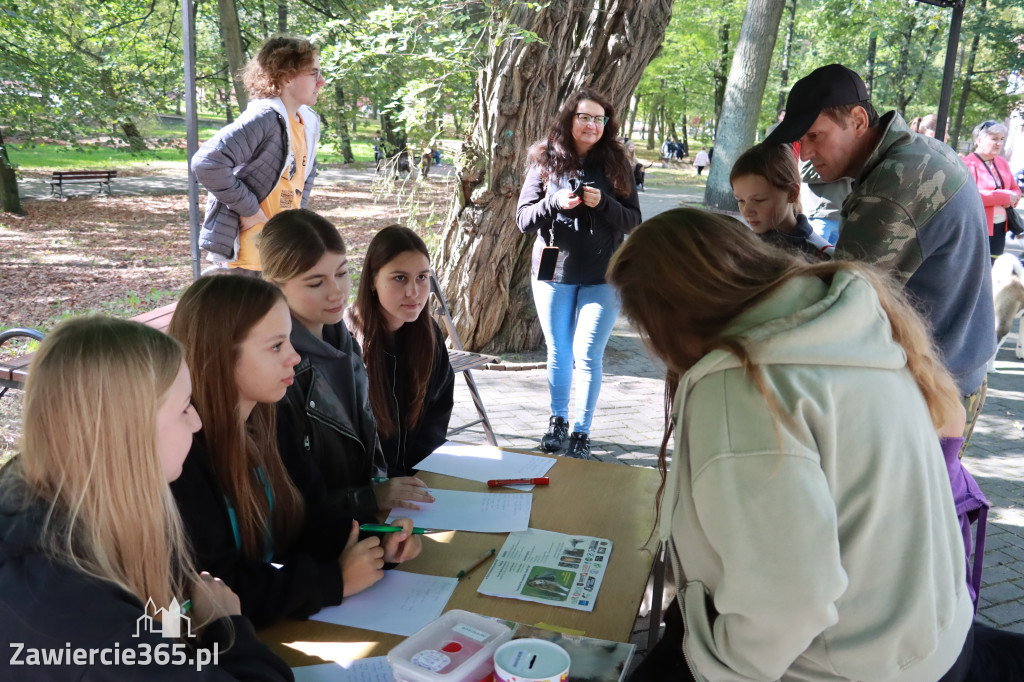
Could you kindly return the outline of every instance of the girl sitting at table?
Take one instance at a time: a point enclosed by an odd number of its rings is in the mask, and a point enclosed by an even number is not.
[[[195,665],[147,666],[146,680],[292,680],[290,669],[256,639],[252,625],[240,613],[238,598],[223,582],[195,569],[190,559],[180,517],[167,484],[178,476],[200,421],[190,402],[190,378],[179,343],[156,330],[128,321],[94,317],[68,320],[47,335],[33,361],[25,391],[21,453],[0,471],[0,638],[20,645],[22,667],[2,667],[2,679],[36,680],[127,679],[140,674],[123,661],[142,662],[143,648],[168,647],[171,656],[197,657],[197,648],[218,652],[218,662],[198,671]],[[31,651],[101,652],[84,664],[23,666]],[[190,599],[193,606],[177,640],[162,637],[173,600],[180,604]],[[151,627],[139,627],[144,614],[152,616]]]
[[[351,284],[345,245],[340,233],[328,219],[303,208],[279,213],[268,221],[258,242],[264,277],[281,289],[292,314],[290,342],[302,359],[294,370],[296,378],[277,407],[277,430],[280,449],[311,459],[335,499],[354,512],[370,512],[398,507],[418,509],[418,502],[434,502],[421,479],[410,476],[389,478],[377,434],[377,426],[370,404],[367,374],[359,348],[341,319],[348,304]]]
[[[899,290],[863,265],[837,261],[814,264],[766,244],[735,219],[694,209],[673,209],[638,226],[610,262],[608,277],[621,296],[623,309],[667,369],[666,431],[658,461],[666,481],[660,493],[660,536],[666,542],[679,594],[666,616],[666,633],[631,680],[964,680],[971,657],[973,608],[966,582],[964,544],[937,431],[964,419],[956,388],[933,347],[927,329]],[[670,469],[667,448],[674,432]]]
[[[376,420],[389,476],[408,476],[422,460],[445,441],[453,405],[454,375],[440,330],[425,306],[430,292],[430,268],[429,253],[422,239],[412,230],[396,224],[381,229],[370,242],[365,257],[356,301],[348,312],[349,328],[362,346],[369,379],[370,403]]]
[[[330,503],[319,476],[304,459],[277,449],[274,406],[292,383],[299,357],[289,342],[291,318],[281,291],[266,281],[225,275],[200,278],[181,297],[168,331],[183,344],[193,380],[193,403],[204,423],[184,463],[181,477],[172,485],[198,567],[218,575],[239,594],[242,611],[260,628],[285,617],[304,618],[382,579],[384,562],[400,562],[418,555],[421,541],[411,535],[412,523],[407,519],[398,520],[403,530],[386,536],[383,542],[377,537],[359,538],[358,523],[338,505]]]

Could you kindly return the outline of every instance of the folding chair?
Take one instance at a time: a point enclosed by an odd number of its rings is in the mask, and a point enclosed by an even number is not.
[[[432,312],[435,319],[445,329],[452,346],[448,351],[449,359],[454,371],[463,373],[474,404],[479,415],[479,419],[449,430],[449,435],[453,435],[481,423],[489,444],[497,446],[497,442],[473,377],[471,369],[491,363],[500,363],[500,357],[470,352],[464,350],[456,330],[448,307],[435,274],[432,270],[430,276],[431,293],[436,297],[437,305]]]

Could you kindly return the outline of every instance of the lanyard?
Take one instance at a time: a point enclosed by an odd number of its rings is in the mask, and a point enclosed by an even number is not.
[[[996,173],[993,173],[992,169],[985,160],[980,157],[976,152],[972,153],[981,161],[992,178],[996,189],[1005,189],[1005,185],[1002,180],[1001,175],[996,167]],[[995,164],[993,158],[993,167]]]

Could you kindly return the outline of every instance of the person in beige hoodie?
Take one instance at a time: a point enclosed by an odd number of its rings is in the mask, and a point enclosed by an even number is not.
[[[858,263],[805,263],[764,243],[737,220],[694,209],[674,209],[638,227],[609,264],[608,279],[620,294],[624,311],[667,367],[668,424],[660,462],[669,469],[660,501],[660,537],[666,541],[679,593],[661,644],[649,654],[648,670],[633,679],[671,679],[826,681],[840,680],[963,681],[971,658],[973,609],[965,579],[964,546],[936,430],[963,417],[956,387],[930,344],[928,332],[900,292]],[[668,466],[667,446],[674,429],[675,443]]]

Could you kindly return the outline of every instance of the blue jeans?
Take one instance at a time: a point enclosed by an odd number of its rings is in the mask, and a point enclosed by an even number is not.
[[[576,285],[533,280],[532,286],[535,303],[547,346],[547,371],[552,415],[568,419],[568,405],[575,364],[576,392],[576,417],[572,431],[589,434],[594,412],[601,388],[604,352],[620,309],[618,298],[610,285]]]
[[[829,220],[817,218],[809,218],[808,221],[815,233],[821,236],[834,246],[839,238],[838,220]]]

